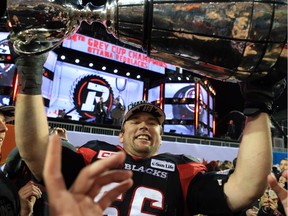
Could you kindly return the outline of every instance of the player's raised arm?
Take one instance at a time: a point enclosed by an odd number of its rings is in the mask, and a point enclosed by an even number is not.
[[[44,107],[41,90],[43,67],[47,57],[47,53],[39,55],[31,56],[18,56],[15,61],[19,77],[19,91],[16,99],[15,120],[15,130],[16,144],[19,150],[21,156],[35,177],[39,180],[41,180],[48,141],[48,124]]]
[[[262,195],[267,185],[267,175],[271,172],[272,164],[272,143],[270,127],[270,116],[272,113],[272,109],[273,101],[282,93],[286,86],[286,80],[270,76],[265,79],[241,84],[241,90],[246,102],[245,103],[244,114],[248,116],[242,139],[240,145],[235,172],[231,175],[224,187],[224,191],[227,197],[229,207],[233,210],[239,210],[254,201]]]

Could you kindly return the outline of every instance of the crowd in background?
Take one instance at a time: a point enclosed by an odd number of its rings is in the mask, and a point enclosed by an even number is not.
[[[243,216],[263,216],[267,215],[272,216],[286,216],[285,211],[281,202],[281,201],[273,189],[268,185],[266,190],[264,194],[258,199],[249,207],[236,215]],[[209,171],[224,172],[232,172],[236,166],[237,162],[237,157],[232,161],[226,160],[222,161],[216,160],[218,161],[211,161],[208,163],[206,165]],[[279,185],[283,188],[288,189],[287,184],[287,179],[281,175],[288,170],[288,158],[281,159],[279,164],[274,164],[271,171],[276,178]]]

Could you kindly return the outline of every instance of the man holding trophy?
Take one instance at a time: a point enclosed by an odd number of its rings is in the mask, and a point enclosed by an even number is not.
[[[34,28],[28,25],[22,29],[16,25],[10,36],[13,49],[18,55],[16,62],[19,74],[20,91],[17,97],[15,120],[16,143],[23,159],[38,180],[43,180],[43,168],[45,183],[50,182],[48,173],[53,174],[51,153],[56,154],[56,172],[64,185],[60,170],[59,147],[50,147],[46,157],[48,143],[48,125],[41,94],[42,68],[46,59],[45,52],[59,45],[66,36],[77,30],[78,21],[83,19],[89,22],[101,21],[111,33],[130,44],[143,47],[150,56],[162,55],[162,60],[171,61],[177,65],[184,65],[203,75],[216,78],[240,83],[242,94],[246,101],[244,112],[248,119],[241,141],[236,169],[230,176],[206,173],[204,169],[190,169],[189,173],[193,172],[193,178],[179,179],[183,184],[179,185],[176,181],[163,180],[166,190],[156,184],[151,193],[141,195],[146,204],[142,206],[139,200],[125,200],[125,194],[131,194],[130,173],[125,174],[124,179],[116,179],[123,184],[109,199],[109,203],[116,198],[115,195],[125,191],[123,201],[115,205],[123,210],[116,214],[104,213],[110,215],[167,215],[222,214],[229,215],[239,211],[247,206],[260,196],[266,188],[267,176],[271,171],[272,151],[269,114],[273,111],[273,103],[286,87],[285,74],[281,67],[288,58],[283,48],[286,41],[280,35],[275,36],[275,31],[283,32],[288,23],[279,18],[278,28],[270,28],[268,33],[262,29],[257,29],[257,19],[264,19],[250,3],[226,3],[228,9],[215,14],[219,5],[210,2],[203,5],[210,7],[202,8],[190,1],[185,4],[176,1],[164,4],[160,1],[134,1],[130,6],[129,1],[108,1],[104,7],[95,7],[90,4],[84,7],[72,1],[64,3],[60,1],[56,3],[38,0],[30,1],[12,0],[7,3],[9,17],[16,15],[21,23],[25,16],[29,17],[33,9],[33,19],[40,17],[47,19]],[[77,167],[87,159],[83,153],[70,152],[63,156],[63,163],[62,171],[69,170],[73,175],[63,175],[66,183],[71,193],[84,190],[77,190],[81,183],[93,181],[83,171],[70,168]],[[158,137],[157,147],[161,145],[161,123],[153,119],[153,125],[140,126],[147,118],[151,119],[150,113],[142,112],[126,118],[119,139],[124,145],[132,147],[137,143],[125,141],[126,133],[132,132],[129,128],[132,119],[141,119],[135,123],[140,130],[149,131],[139,136],[152,140],[150,133]],[[216,59],[204,49],[200,49],[197,45],[208,44],[219,51],[219,45],[229,44],[228,52],[235,60],[227,63],[221,54]],[[70,203],[56,203],[57,190],[47,187],[55,199],[50,199],[52,212],[56,215],[71,213],[71,209],[62,207]],[[52,29],[53,23],[49,19],[54,12],[62,10],[63,21],[59,18],[61,29]],[[174,188],[182,188],[182,193],[175,195],[184,201],[180,204],[168,204],[173,197],[166,196]],[[145,183],[154,180],[146,175],[148,181],[139,184],[138,173],[133,170],[133,188],[145,188]],[[200,32],[192,33],[187,30],[195,16],[203,20],[197,23]],[[283,4],[275,2],[276,7],[268,7],[268,14],[277,16],[276,9],[283,15]],[[121,163],[130,158],[136,158],[134,153],[124,147],[127,156],[118,156]],[[136,20],[143,30],[141,36],[133,24],[129,25],[129,19]],[[223,16],[226,24],[243,23],[243,28],[226,25],[221,29],[215,26],[223,24]],[[101,186],[109,182],[102,179],[98,174],[93,180]],[[137,157],[139,161],[156,158],[157,153],[153,155],[147,155],[143,158]],[[72,215],[86,215],[87,208],[78,212],[74,211]],[[115,160],[110,159],[109,169],[118,165]],[[255,20],[246,21],[252,10]],[[94,168],[107,159],[91,163]],[[267,8],[264,2],[256,5],[262,9]],[[216,21],[209,26],[206,21],[212,18]],[[101,199],[103,210],[109,205]],[[269,40],[261,39],[260,33],[267,36]],[[174,14],[173,24],[168,18]],[[183,18],[185,14],[189,14],[187,21]],[[190,40],[189,51],[185,45]],[[173,26],[172,30],[167,27],[168,23]],[[166,39],[165,44],[161,42],[160,38]],[[128,9],[135,13],[126,13]],[[219,31],[207,31],[215,28]],[[45,156],[48,162],[45,167]],[[167,15],[160,18],[161,13]],[[53,138],[50,142],[58,142]],[[25,4],[30,4],[27,10]],[[68,166],[64,160],[69,160]],[[79,204],[83,199],[77,199]],[[131,208],[137,206],[137,211]],[[161,23],[162,29],[157,28]],[[199,8],[196,12],[192,8]],[[22,11],[22,18],[18,17]],[[157,190],[156,196],[151,198]],[[158,203],[160,195],[162,201]],[[186,27],[187,31],[181,32]],[[242,17],[234,17],[235,14]],[[149,200],[145,199],[147,194]],[[76,178],[80,172],[80,177]],[[178,43],[174,43],[178,39]]]

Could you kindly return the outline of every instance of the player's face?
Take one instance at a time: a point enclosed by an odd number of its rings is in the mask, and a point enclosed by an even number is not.
[[[152,115],[145,112],[141,112],[134,115],[128,120],[124,123],[124,132],[119,133],[119,139],[127,153],[133,156],[144,158],[148,158],[152,156],[157,154],[162,141],[161,138],[161,127],[158,122],[156,118]]]

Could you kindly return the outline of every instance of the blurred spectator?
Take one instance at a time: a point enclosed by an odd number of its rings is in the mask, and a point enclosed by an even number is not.
[[[281,173],[286,170],[288,170],[288,158],[285,158],[281,160],[279,166],[280,171]]]
[[[20,200],[21,208],[21,216],[26,216],[30,215],[37,216],[49,216],[49,212],[47,202],[47,194],[44,185],[37,181],[33,176],[26,164],[22,159],[17,148],[14,148],[8,155],[4,169],[5,174],[13,183],[18,192]]]
[[[45,187],[43,182],[38,182],[34,177],[24,161],[22,159],[17,148],[14,148],[9,154],[6,160],[6,163],[4,168],[4,172],[8,178],[12,181],[18,191],[21,207],[21,216],[29,216],[33,214],[33,216],[49,216],[48,198]],[[76,149],[68,140],[67,132],[65,128],[55,127],[53,128],[49,128],[49,134],[57,134],[62,141],[63,151],[66,152],[66,149],[76,151]]]
[[[257,200],[248,208],[243,210],[241,216],[284,216],[286,215],[281,213],[284,212],[283,209],[282,204],[280,208],[279,204],[278,200],[279,200],[277,195],[269,186],[266,190],[264,194]]]
[[[286,189],[287,191],[287,179],[283,176],[281,175],[279,178],[278,183],[281,187]]]
[[[101,96],[100,99],[98,103],[97,102],[95,111],[96,117],[96,123],[100,123],[101,124],[105,123],[107,114],[107,108],[104,103],[103,100],[103,99]]]
[[[217,162],[213,160],[211,161],[210,162],[206,164],[207,169],[208,173],[210,171],[219,171],[219,169],[217,165]]]
[[[219,166],[219,170],[223,171],[224,170],[233,169],[234,167],[233,168],[233,163],[232,162],[228,160],[224,160],[222,164]]]
[[[124,113],[125,109],[123,105],[120,103],[120,99],[118,98],[116,98],[115,101],[115,107],[111,112],[113,120],[113,125],[121,126]]]
[[[0,183],[1,187],[0,194],[0,215],[17,215],[25,216],[36,215],[33,209],[37,199],[41,198],[42,193],[40,189],[34,182],[30,182],[31,178],[31,173],[25,164],[21,159],[20,155],[17,149],[15,147],[10,153],[6,159],[5,164],[1,167],[0,174]],[[0,106],[0,153],[1,153],[3,142],[5,138],[7,130],[6,123],[14,120],[14,110],[15,110],[13,106]],[[46,216],[43,214],[37,214],[40,216]]]
[[[278,197],[276,193],[269,186],[263,195],[260,199],[260,207],[258,212],[258,216],[284,216],[284,215],[280,210],[278,201]]]
[[[269,184],[271,187],[276,193],[283,207],[283,211],[282,213],[287,215],[288,211],[288,193],[287,188],[283,188],[281,183],[277,182],[276,178],[271,173],[268,177],[268,180]],[[282,178],[283,176],[286,180],[287,182],[288,176],[288,172],[287,170],[282,173]]]

